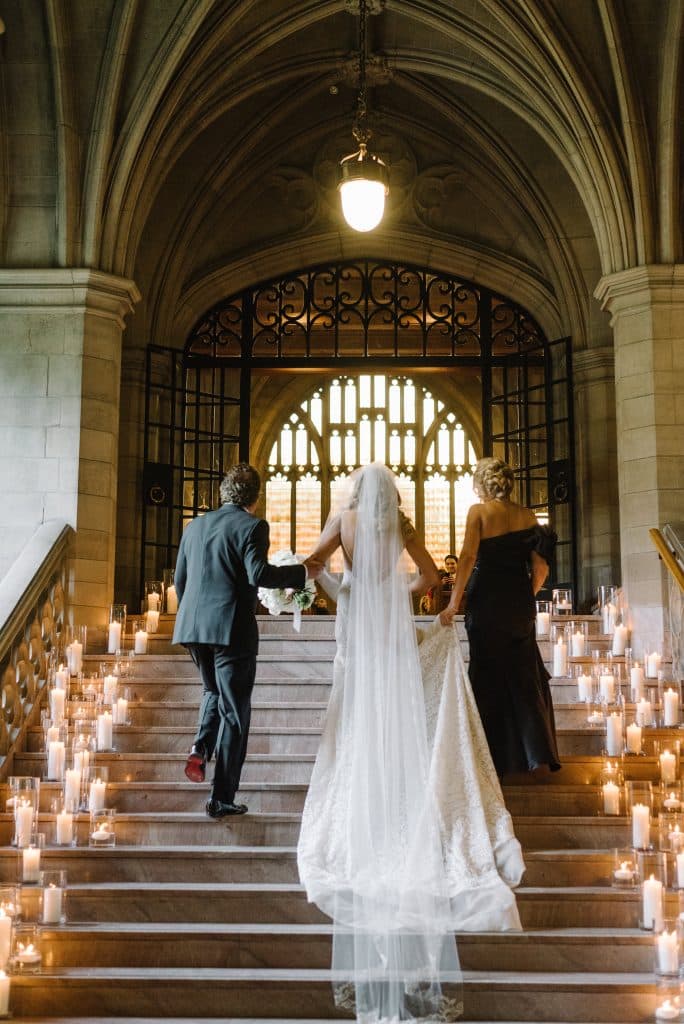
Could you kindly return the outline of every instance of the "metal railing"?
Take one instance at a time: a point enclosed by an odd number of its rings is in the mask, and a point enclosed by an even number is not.
[[[47,682],[50,653],[63,640],[66,621],[66,567],[67,547],[73,531],[64,521],[54,520],[40,526],[0,584],[0,780],[11,773],[14,752],[22,748],[26,730],[38,716],[41,692]]]

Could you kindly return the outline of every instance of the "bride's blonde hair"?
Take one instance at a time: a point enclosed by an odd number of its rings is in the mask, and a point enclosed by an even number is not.
[[[515,479],[511,468],[505,461],[492,457],[482,458],[477,464],[473,476],[473,488],[478,497],[483,500],[500,499],[507,499],[513,490]]]

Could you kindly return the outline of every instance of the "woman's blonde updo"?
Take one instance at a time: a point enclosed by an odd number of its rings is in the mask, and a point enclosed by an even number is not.
[[[482,500],[501,499],[508,499],[513,489],[515,481],[513,472],[510,466],[502,460],[488,456],[478,461],[473,476],[473,488],[478,497]]]

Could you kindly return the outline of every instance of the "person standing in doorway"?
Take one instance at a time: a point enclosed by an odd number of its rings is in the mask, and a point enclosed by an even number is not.
[[[206,812],[213,819],[247,812],[247,805],[234,803],[247,747],[258,646],[258,629],[255,615],[258,587],[302,589],[307,578],[316,578],[323,566],[310,560],[298,565],[273,566],[268,563],[269,524],[254,515],[261,484],[257,470],[245,462],[231,467],[220,486],[221,507],[189,522],[181,539],[174,577],[179,604],[172,642],[185,645],[199,670],[203,690],[197,734],[184,771],[191,782],[204,782],[207,761],[215,755],[215,773]]]

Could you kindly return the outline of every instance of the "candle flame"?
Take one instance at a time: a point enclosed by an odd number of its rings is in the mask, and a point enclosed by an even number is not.
[[[622,871],[626,870],[628,865],[628,862],[621,862],[620,865]]]

